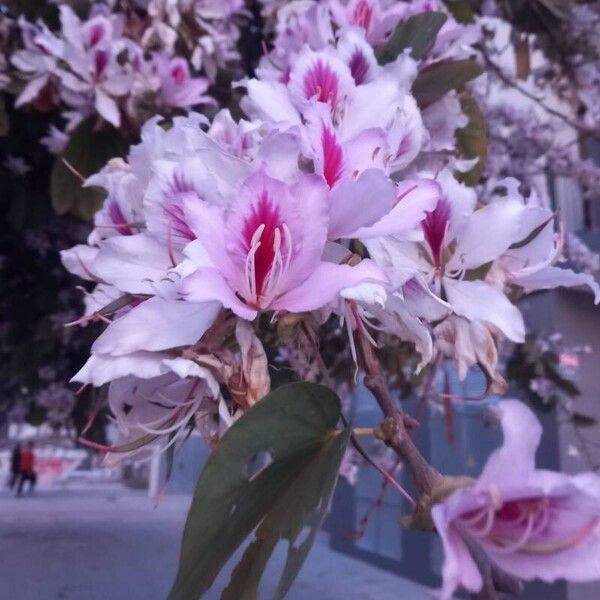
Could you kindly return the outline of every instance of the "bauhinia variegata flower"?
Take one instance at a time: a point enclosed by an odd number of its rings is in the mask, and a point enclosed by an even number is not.
[[[441,598],[450,598],[459,585],[474,593],[482,589],[482,577],[471,552],[482,552],[496,567],[523,580],[541,579],[547,582],[563,579],[574,581],[588,581],[598,578],[598,566],[600,558],[600,478],[592,472],[573,476],[535,468],[535,455],[542,433],[542,428],[532,412],[517,400],[505,400],[494,409],[504,432],[504,444],[493,452],[476,482],[455,492],[445,501],[432,509],[432,518],[443,541],[445,557]]]
[[[380,469],[389,483],[400,462],[412,474],[424,499],[446,479],[425,462],[409,435],[417,422],[403,413],[389,388],[423,371],[424,398],[434,395],[435,373],[442,360],[454,363],[461,381],[477,365],[486,375],[486,393],[504,393],[508,385],[499,365],[498,348],[504,339],[519,345],[526,339],[526,323],[515,300],[523,294],[562,287],[585,288],[598,304],[600,288],[592,276],[561,266],[565,238],[557,216],[535,192],[500,172],[482,179],[484,152],[475,157],[458,141],[476,119],[483,22],[459,23],[440,1],[349,0],[261,2],[272,33],[254,62],[240,50],[249,42],[239,32],[260,12],[255,2],[152,1],[134,11],[109,3],[94,3],[85,18],[58,1],[58,28],[20,18],[15,25],[19,41],[8,62],[15,84],[17,106],[60,111],[65,126],[53,125],[42,142],[52,152],[63,153],[82,122],[96,134],[116,130],[135,141],[96,172],[86,171],[83,186],[105,192],[87,241],[60,253],[65,267],[86,281],[85,314],[72,324],[106,323],[73,381],[108,388],[108,403],[117,423],[118,440],[109,447],[82,440],[107,454],[107,462],[169,450],[196,429],[212,447],[284,378],[321,382],[350,397],[359,369],[383,412],[383,423],[373,434],[397,454]],[[482,589],[481,561],[520,579],[585,580],[598,576],[600,486],[595,475],[568,476],[536,470],[532,459],[542,431],[530,412],[516,401],[505,401],[498,408],[505,444],[490,457],[482,475],[436,504],[427,515],[441,536],[445,552],[442,597],[449,598],[459,586],[475,592]],[[347,452],[342,470],[355,477],[355,456]],[[446,390],[435,397],[447,407],[460,400]],[[402,362],[408,344],[412,358]],[[64,163],[78,177],[77,165]]]

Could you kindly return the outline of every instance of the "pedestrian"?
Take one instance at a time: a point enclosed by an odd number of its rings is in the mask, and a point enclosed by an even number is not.
[[[10,489],[13,490],[17,484],[19,480],[21,469],[20,470],[21,452],[21,446],[18,442],[13,448],[11,455],[11,470],[9,484]]]
[[[33,449],[34,443],[31,441],[27,443],[25,449],[21,452],[20,469],[20,475],[19,484],[17,492],[17,496],[21,496],[23,491],[24,483],[29,481],[29,493],[33,492],[37,479],[35,471],[35,459]]]

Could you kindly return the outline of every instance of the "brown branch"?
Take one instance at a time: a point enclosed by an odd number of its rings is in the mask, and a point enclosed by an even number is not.
[[[362,458],[371,466],[382,474],[386,483],[390,484],[410,503],[413,508],[416,506],[416,502],[410,495],[398,482],[394,477],[374,461],[358,440],[354,432],[350,433],[350,441],[352,445]],[[303,320],[302,325],[302,329],[310,344],[321,369],[323,378],[329,388],[335,389],[329,371],[321,354],[317,338],[313,330]],[[349,427],[349,423],[342,412],[341,419],[345,427]]]
[[[412,476],[418,490],[423,495],[413,516],[413,526],[419,526],[419,508],[428,504],[444,486],[451,490],[450,481],[446,479],[427,462],[409,435],[407,424],[407,416],[400,410],[389,389],[385,375],[370,343],[366,336],[362,334],[358,329],[358,339],[360,356],[365,375],[364,383],[376,399],[385,417],[381,428],[386,443],[395,450]],[[498,592],[517,593],[522,588],[519,580],[498,569],[490,563],[478,547],[474,543],[470,549],[484,580],[484,586],[479,594],[472,596],[473,600],[498,600]],[[427,516],[421,524],[426,529],[434,528],[427,510]],[[465,483],[455,481],[460,487]]]
[[[486,65],[503,83],[517,91],[540,106],[545,112],[558,118],[564,122],[584,136],[590,136],[594,137],[600,135],[600,130],[588,127],[572,119],[567,115],[545,104],[542,100],[525,88],[520,85],[504,72],[500,66],[496,62],[492,60],[484,46],[481,46],[481,53]]]
[[[519,595],[523,590],[523,583],[517,578],[509,574],[491,563],[481,548],[475,543],[469,540],[465,540],[471,554],[481,574],[483,580],[483,584],[480,591],[470,595],[471,600],[499,600],[501,594],[507,594],[513,596]]]
[[[368,339],[358,331],[358,341],[362,366],[365,372],[364,384],[372,393],[379,405],[385,418],[382,427],[386,444],[395,450],[400,457],[411,474],[415,484],[420,493],[430,495],[436,486],[443,482],[443,476],[433,468],[423,456],[414,443],[409,434],[409,429],[414,428],[416,422],[400,410],[389,390],[387,381],[379,362]]]
[[[351,433],[350,437],[350,441],[352,445],[361,457],[372,467],[382,474],[386,483],[391,485],[409,502],[414,509],[416,506],[416,502],[412,497],[400,484],[395,478],[392,473],[389,473],[373,460],[372,458],[360,443],[354,433]],[[349,425],[343,414],[341,416],[344,426],[348,427]]]

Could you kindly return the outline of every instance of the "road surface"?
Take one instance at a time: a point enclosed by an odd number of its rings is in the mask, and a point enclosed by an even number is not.
[[[165,600],[176,569],[180,537],[190,496],[168,494],[155,509],[144,493],[126,489],[116,484],[98,484],[80,484],[63,489],[41,490],[33,496],[17,499],[4,490],[0,491],[0,600]],[[432,597],[427,589],[369,565],[333,551],[327,546],[327,537],[323,534],[314,547],[287,599],[292,600],[420,600]],[[284,554],[283,550],[273,559],[265,576],[264,590],[273,590]],[[227,573],[223,573],[205,599],[216,600],[227,581]]]

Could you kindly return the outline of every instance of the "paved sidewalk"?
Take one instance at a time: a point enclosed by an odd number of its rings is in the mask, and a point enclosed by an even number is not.
[[[175,495],[166,496],[156,509],[143,493],[127,490],[115,484],[99,484],[92,487],[81,486],[41,491],[34,496],[16,499],[4,491],[0,491],[0,600],[165,600],[176,568],[181,533],[190,497]],[[425,600],[431,596],[427,589],[331,550],[327,544],[327,538],[324,534],[315,545],[288,598],[292,600]],[[265,576],[264,589],[273,591],[285,552],[276,555]],[[221,590],[228,580],[226,573],[217,580],[215,588]],[[204,598],[215,600],[219,599],[219,591],[212,591]]]

